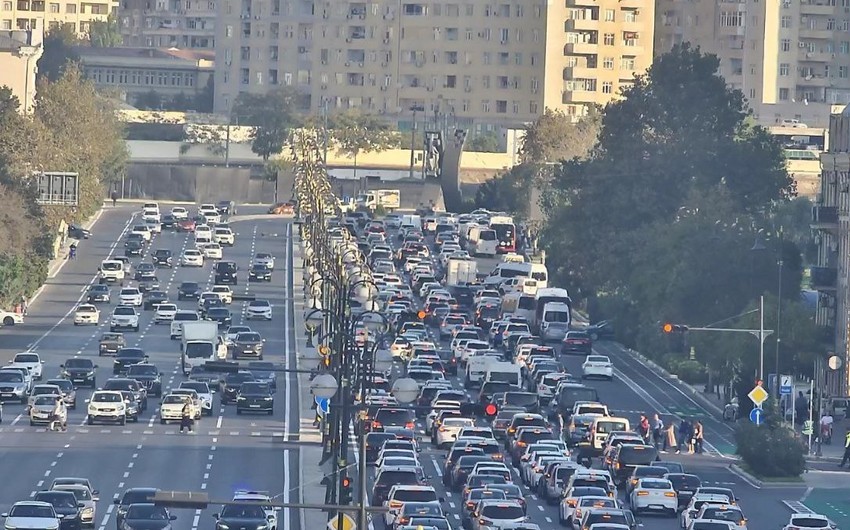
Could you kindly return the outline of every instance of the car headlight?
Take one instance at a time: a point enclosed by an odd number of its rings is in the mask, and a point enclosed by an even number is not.
[[[93,513],[93,508],[89,507],[85,507],[84,509],[83,507],[82,514],[85,515],[92,515]]]
[[[267,401],[272,401],[273,399],[270,395],[269,397],[265,397],[264,400]]]
[[[229,530],[229,526],[225,524],[221,523],[220,523],[217,525],[219,530]]]
[[[268,529],[268,525],[264,525],[259,525],[257,526],[257,530],[266,530]]]

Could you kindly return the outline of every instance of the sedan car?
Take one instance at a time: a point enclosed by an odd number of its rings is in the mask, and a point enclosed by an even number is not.
[[[260,361],[252,361],[248,363],[247,368],[254,376],[257,381],[269,384],[273,392],[275,392],[277,388],[277,373],[275,370],[274,364],[270,362]]]
[[[587,356],[586,359],[582,365],[582,379],[585,379],[593,377],[608,379],[609,381],[613,380],[614,375],[613,371],[614,369],[613,364],[608,356],[591,354]]]
[[[126,343],[125,339],[122,333],[107,332],[102,334],[99,341],[99,356],[110,355],[116,354],[121,348],[125,347]]]
[[[247,307],[245,316],[245,320],[258,319],[272,321],[272,306],[268,300],[252,300]]]
[[[268,516],[262,505],[254,502],[242,504],[231,504],[223,506],[222,511],[214,516],[216,520],[215,530],[245,529],[264,530],[268,528]]]
[[[15,354],[15,355],[10,363],[3,368],[19,368],[27,370],[31,376],[33,380],[41,380],[44,361],[41,360],[39,354],[34,352],[23,352]]]
[[[182,282],[178,288],[178,301],[194,299],[196,300],[199,298],[201,291],[200,285],[196,282]]]
[[[248,276],[248,280],[253,282],[258,281],[270,282],[272,278],[272,270],[268,268],[262,264],[255,264],[250,268]]]
[[[155,310],[162,304],[167,302],[168,296],[166,292],[159,290],[149,290],[145,292],[143,306],[143,310]]]
[[[232,403],[236,402],[239,390],[243,383],[255,381],[253,374],[247,371],[240,371],[235,373],[229,373],[220,384],[221,396],[221,400],[222,404]]]
[[[60,530],[81,530],[82,525],[81,516],[81,508],[78,503],[74,494],[68,491],[40,491],[35,493],[33,500],[39,502],[45,502],[51,504],[58,515],[62,515],[60,527]]]
[[[241,332],[237,334],[231,346],[232,355],[233,359],[247,358],[263,360],[263,352],[264,340],[260,334],[256,332],[251,331],[247,332]]]
[[[260,265],[264,265],[268,270],[273,270],[275,266],[275,260],[274,256],[268,253],[257,253],[252,259],[251,266]]]
[[[581,331],[568,331],[565,336],[562,342],[562,354],[574,354],[587,355],[592,352],[592,342],[588,333]]]
[[[113,364],[113,375],[125,375],[131,365],[143,363],[149,358],[141,348],[122,348],[116,355]]]
[[[180,262],[181,266],[188,267],[203,267],[204,263],[204,256],[200,250],[194,249],[188,249],[184,251]]]
[[[122,288],[119,294],[119,299],[121,304],[124,305],[138,307],[143,305],[143,297],[142,292],[137,288],[131,287]]]
[[[111,292],[109,286],[104,284],[94,284],[88,291],[86,300],[89,304],[98,303],[111,303]]]
[[[122,526],[122,530],[171,530],[172,526],[171,523],[177,519],[175,515],[170,514],[166,508],[162,506],[158,506],[152,503],[140,503],[129,505],[123,519]]]
[[[212,321],[216,322],[219,328],[226,328],[230,326],[233,318],[230,310],[225,307],[216,307],[208,309],[205,313],[206,320]]]
[[[223,258],[223,254],[221,245],[217,243],[208,243],[203,246],[202,252],[205,259],[215,259],[219,260]]]
[[[678,510],[678,501],[676,492],[673,487],[672,483],[668,480],[655,478],[641,478],[633,488],[629,497],[630,506],[635,514],[644,511],[657,511],[664,512],[670,515],[675,516]]]
[[[30,401],[29,410],[29,421],[31,426],[50,423],[53,417],[53,411],[57,403],[57,399],[62,399],[57,395],[39,395]]]
[[[116,498],[113,502],[117,506],[116,515],[116,530],[123,530],[122,524],[128,510],[131,505],[139,503],[149,503],[151,498],[160,490],[153,488],[130,488],[125,490],[122,496]]]
[[[67,491],[74,494],[81,509],[81,521],[84,526],[94,526],[94,522],[96,515],[96,503],[99,499],[90,489],[88,486],[80,484],[63,484],[61,485],[56,485],[51,489],[54,491]]]
[[[236,410],[238,415],[244,412],[261,412],[272,416],[274,412],[274,396],[269,384],[254,381],[252,382],[246,382],[241,385],[236,397]]]
[[[154,324],[158,324],[164,322],[171,322],[174,318],[177,313],[177,305],[170,303],[160,303],[157,307],[154,317]]]
[[[9,530],[20,529],[59,530],[61,520],[58,516],[52,505],[46,502],[36,501],[21,501],[15,503],[8,512],[1,515],[5,520],[5,528]]]
[[[193,418],[199,415],[200,411],[195,409],[195,405],[186,396],[179,394],[168,394],[163,399],[160,406],[160,423],[165,424],[169,421],[181,421],[183,408],[188,401],[192,409],[192,416]]]
[[[197,395],[200,402],[202,414],[209,416],[212,414],[213,396],[209,383],[202,381],[188,380],[190,381],[183,381],[178,388],[180,390],[193,390]]]

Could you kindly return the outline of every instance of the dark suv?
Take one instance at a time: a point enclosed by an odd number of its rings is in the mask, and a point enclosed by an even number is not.
[[[234,285],[238,284],[237,273],[237,265],[231,261],[221,261],[215,264],[214,273],[215,271],[215,285],[225,285],[229,284]]]
[[[612,476],[616,482],[623,483],[631,476],[636,466],[650,466],[658,457],[658,452],[653,446],[647,445],[620,445],[614,449],[610,471]]]
[[[197,299],[200,295],[201,289],[197,282],[182,282],[178,288],[178,301],[193,299]]]
[[[165,249],[156,249],[152,256],[153,264],[157,267],[161,267],[172,268],[173,257],[171,250]]]

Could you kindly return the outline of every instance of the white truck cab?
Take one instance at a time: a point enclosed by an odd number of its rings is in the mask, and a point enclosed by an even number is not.
[[[117,283],[122,285],[125,278],[124,262],[118,260],[108,259],[102,261],[99,268],[100,276],[100,283]]]

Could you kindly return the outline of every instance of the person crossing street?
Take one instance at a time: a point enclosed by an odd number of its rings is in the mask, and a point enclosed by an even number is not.
[[[848,429],[845,435],[844,446],[844,451],[842,460],[838,467],[844,467],[844,465],[850,461],[850,429]]]
[[[181,413],[180,433],[184,433],[184,429],[188,429],[188,433],[193,433],[193,426],[194,418],[193,418],[191,402],[188,398],[186,400],[183,407]]]
[[[57,396],[56,402],[51,417],[49,428],[50,431],[58,431],[63,432],[67,431],[67,409],[62,398]]]

